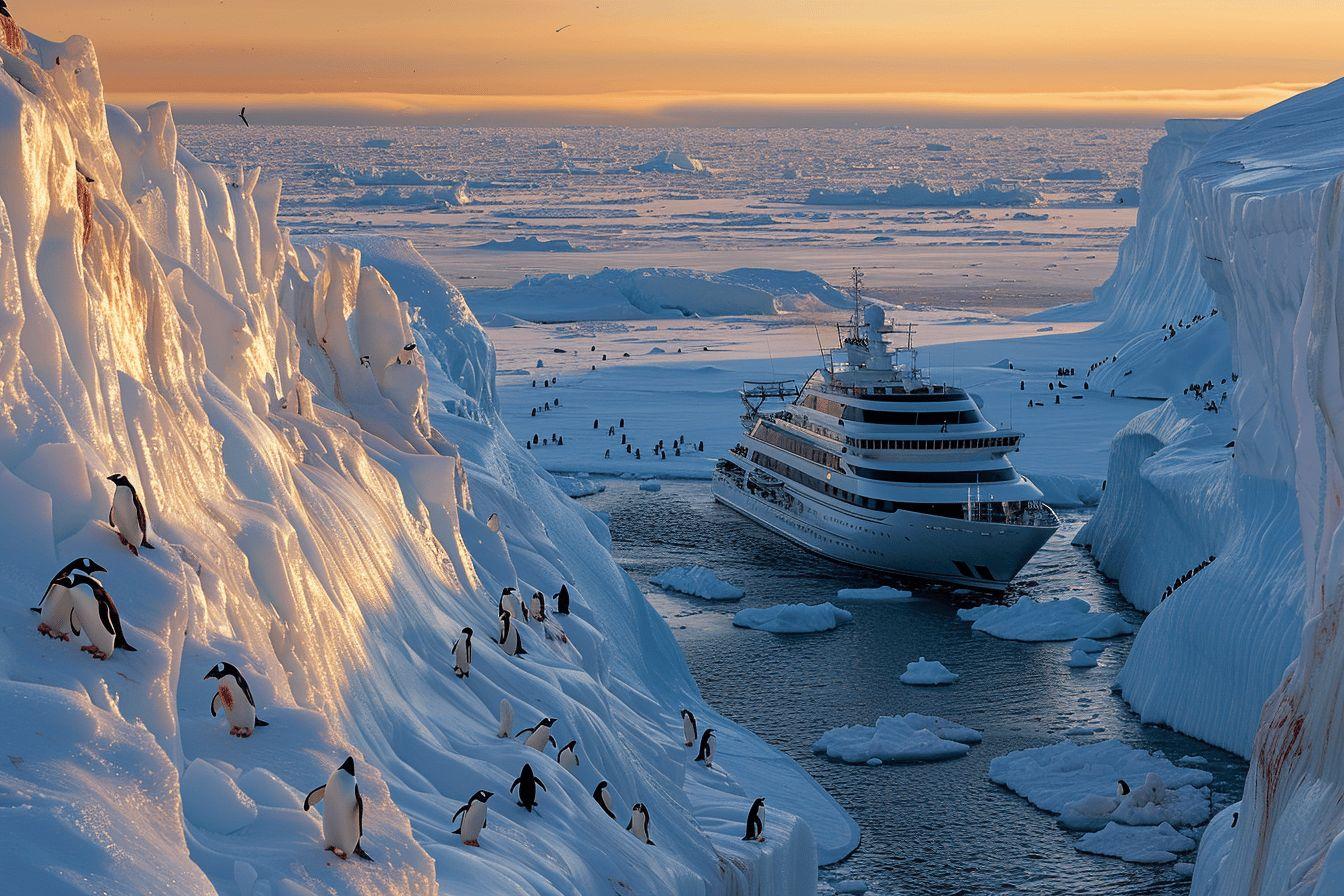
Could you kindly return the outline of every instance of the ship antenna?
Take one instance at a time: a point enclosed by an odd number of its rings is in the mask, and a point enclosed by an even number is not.
[[[862,306],[861,293],[863,278],[862,270],[856,266],[852,268],[852,286],[855,304],[855,315],[854,319],[857,326],[862,320]]]

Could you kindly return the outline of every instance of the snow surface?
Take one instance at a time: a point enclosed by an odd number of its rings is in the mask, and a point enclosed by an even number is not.
[[[837,861],[858,843],[855,823],[791,760],[704,705],[667,627],[609,555],[607,527],[562,493],[502,426],[494,389],[494,351],[461,297],[405,241],[372,237],[357,248],[326,242],[295,243],[277,221],[281,184],[253,169],[217,170],[180,147],[170,107],[150,106],[142,124],[104,103],[97,59],[84,38],[53,44],[31,35],[25,54],[4,53],[0,90],[0,356],[0,495],[11,510],[0,571],[16,595],[40,594],[53,571],[73,556],[97,557],[136,651],[101,662],[35,633],[26,598],[11,605],[29,621],[0,629],[0,703],[6,715],[3,790],[20,798],[25,820],[6,832],[6,885],[22,892],[300,893],[599,892],[618,879],[636,893],[814,893],[817,861]],[[377,861],[342,863],[321,850],[321,819],[298,802],[352,754],[365,806],[363,845]],[[508,657],[489,643],[501,586],[554,592],[564,582],[575,596],[563,642],[524,622],[525,657]],[[479,787],[503,793],[526,757],[551,786],[536,816],[497,801],[479,851],[462,848],[447,819]],[[200,674],[222,658],[244,670],[268,726],[242,741],[208,715],[212,689]],[[546,766],[554,760],[496,736],[495,708],[506,693],[522,724],[555,715],[558,735],[577,739],[586,760],[577,777]],[[157,549],[134,558],[105,526],[111,470],[137,482]],[[624,805],[649,805],[659,847],[646,848],[605,817],[590,796],[600,774]],[[721,761],[703,770],[682,750],[677,712],[684,705],[718,730]],[[771,840],[746,846],[731,834],[758,793],[769,803]],[[456,680],[442,661],[466,624],[478,632],[470,679]],[[408,341],[420,346],[409,365],[393,361]],[[429,180],[381,173],[374,182]]]
[[[942,663],[935,660],[931,661],[921,657],[916,661],[908,663],[905,671],[899,677],[901,682],[908,685],[923,686],[933,686],[950,684],[960,679],[960,675],[952,672]]]
[[[1009,640],[1028,641],[1059,641],[1083,638],[1105,639],[1133,633],[1135,628],[1118,614],[1095,611],[1085,599],[1075,598],[1038,602],[1023,594],[1011,605],[986,604],[975,608],[958,610],[957,614],[960,619],[973,622],[972,630]]]
[[[1033,206],[1041,200],[1041,194],[1023,187],[1001,186],[987,182],[961,191],[953,187],[938,190],[916,181],[891,185],[880,191],[867,187],[854,191],[813,188],[804,201],[810,205],[897,208],[980,207],[1000,207]]]
[[[737,600],[745,596],[745,591],[717,577],[711,570],[701,565],[673,567],[651,578],[650,582],[656,586],[709,600]]]
[[[733,618],[733,625],[740,627],[776,633],[814,633],[832,630],[839,625],[853,620],[853,614],[828,602],[814,605],[804,604],[789,604],[766,607],[746,608],[736,613]]]
[[[938,717],[911,713],[902,716],[881,716],[874,726],[842,726],[828,730],[812,746],[813,752],[825,755],[828,759],[853,764],[913,763],[946,760],[966,755],[973,744],[979,743],[983,737],[979,732]]]
[[[1075,842],[1075,848],[1082,852],[1118,858],[1132,863],[1153,864],[1172,863],[1178,860],[1179,854],[1189,852],[1197,846],[1195,840],[1179,832],[1165,822],[1156,826],[1130,826],[1112,822],[1100,831],[1088,833]]]

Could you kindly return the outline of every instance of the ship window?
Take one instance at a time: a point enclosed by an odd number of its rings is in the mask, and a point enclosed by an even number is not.
[[[854,466],[854,472],[860,477],[878,481],[912,483],[984,483],[1013,481],[1017,479],[1017,472],[1012,467],[989,470],[921,471],[888,470]]]
[[[993,581],[993,576],[985,566],[981,565],[977,565],[975,568],[977,573],[986,580]]]

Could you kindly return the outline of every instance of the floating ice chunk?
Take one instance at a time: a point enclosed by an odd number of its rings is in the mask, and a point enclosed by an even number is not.
[[[1098,733],[1103,730],[1103,728],[1085,725],[1080,725],[1069,728],[1062,733],[1067,736],[1089,736]]]
[[[253,800],[241,791],[232,779],[224,771],[207,761],[197,758],[189,764],[182,777],[182,802],[184,818],[194,826],[218,834],[231,834],[249,825],[257,818],[258,810]]]
[[[801,604],[788,604],[769,607],[749,608],[740,611],[734,616],[733,624],[739,627],[777,633],[810,633],[826,631],[836,628],[839,624],[852,621],[852,614],[829,603],[815,605]]]
[[[1193,877],[1194,867],[1194,863],[1184,862],[1178,862],[1172,866],[1172,871],[1176,874],[1187,879]]]
[[[1165,821],[1187,827],[1205,823],[1211,812],[1208,786],[1213,776],[1207,771],[1176,766],[1161,756],[1128,746],[1117,739],[1081,744],[1070,741],[1010,753],[990,761],[989,779],[1018,793],[1039,808],[1059,816],[1062,826],[1080,830],[1099,830],[1112,820],[1126,824],[1155,825]],[[1118,796],[1118,782],[1124,780],[1132,791],[1125,797]]]
[[[739,600],[746,594],[743,590],[719,578],[708,568],[697,565],[673,567],[650,579],[651,583],[659,587],[711,600]]]
[[[1067,659],[1064,660],[1064,665],[1073,668],[1091,668],[1098,665],[1098,654],[1086,652],[1075,647],[1071,651]]]
[[[577,498],[594,495],[605,491],[606,486],[586,476],[581,475],[571,476],[558,476],[555,479],[560,488],[568,497]]]
[[[1090,638],[1078,638],[1073,645],[1073,649],[1089,653],[1100,653],[1106,649],[1106,645]]]
[[[862,588],[842,589],[838,590],[836,600],[856,602],[860,601],[871,602],[897,602],[914,600],[912,592],[887,586],[882,586],[873,588]]]
[[[842,726],[827,731],[812,746],[813,752],[826,755],[829,759],[854,764],[906,763],[935,761],[960,757],[969,752],[971,744],[981,742],[980,732],[937,717],[912,713],[905,716],[884,716],[878,718],[875,726]]]
[[[927,661],[924,657],[920,657],[918,661],[909,663],[905,672],[901,674],[900,681],[906,685],[928,686],[945,685],[957,681],[960,676],[950,671],[945,665],[938,661]]]
[[[1080,598],[1037,602],[1023,595],[1012,605],[984,605],[971,610],[958,610],[959,619],[973,621],[973,630],[1004,639],[1024,641],[1058,641],[1082,638],[1103,639],[1133,633],[1135,628],[1116,613],[1094,612],[1088,602]]]
[[[1154,826],[1129,826],[1111,822],[1102,830],[1086,834],[1073,845],[1082,852],[1118,858],[1132,863],[1155,864],[1176,862],[1179,854],[1195,849],[1196,841],[1176,831],[1170,824],[1164,823]]]
[[[654,155],[646,162],[633,166],[633,170],[641,172],[670,173],[692,173],[704,175],[708,175],[712,173],[708,166],[698,159],[691,157],[684,149],[668,149]]]
[[[661,491],[662,487],[661,483],[656,480],[648,480],[640,483],[639,488],[641,491],[652,492],[656,492]]]
[[[1177,761],[1178,763],[1188,765],[1208,765],[1208,760],[1204,757],[1196,755],[1186,755],[1181,757]]]
[[[868,891],[868,884],[866,881],[850,879],[837,882],[831,885],[834,892],[838,894],[856,894],[860,896]]]

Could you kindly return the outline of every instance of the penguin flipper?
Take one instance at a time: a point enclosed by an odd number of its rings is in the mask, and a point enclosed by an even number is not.
[[[372,863],[374,860],[364,850],[361,845],[357,843],[354,849],[354,854],[363,859]]]
[[[74,609],[72,607],[69,619],[71,631],[77,636],[81,635],[82,633],[77,623],[76,616]]]
[[[548,791],[543,781],[538,778],[534,779],[536,785],[540,787],[544,791]]]
[[[210,707],[211,717],[217,717],[217,709],[222,699],[221,694],[217,691],[212,699]]]
[[[270,723],[263,720],[258,717],[254,721],[254,727],[267,727]]]
[[[468,810],[469,804],[460,807],[453,815],[450,819],[450,822],[454,821]],[[451,833],[460,833],[460,827],[458,830]]]
[[[322,785],[309,792],[304,801],[304,810],[307,811],[312,807],[321,802],[324,797],[326,785]]]

